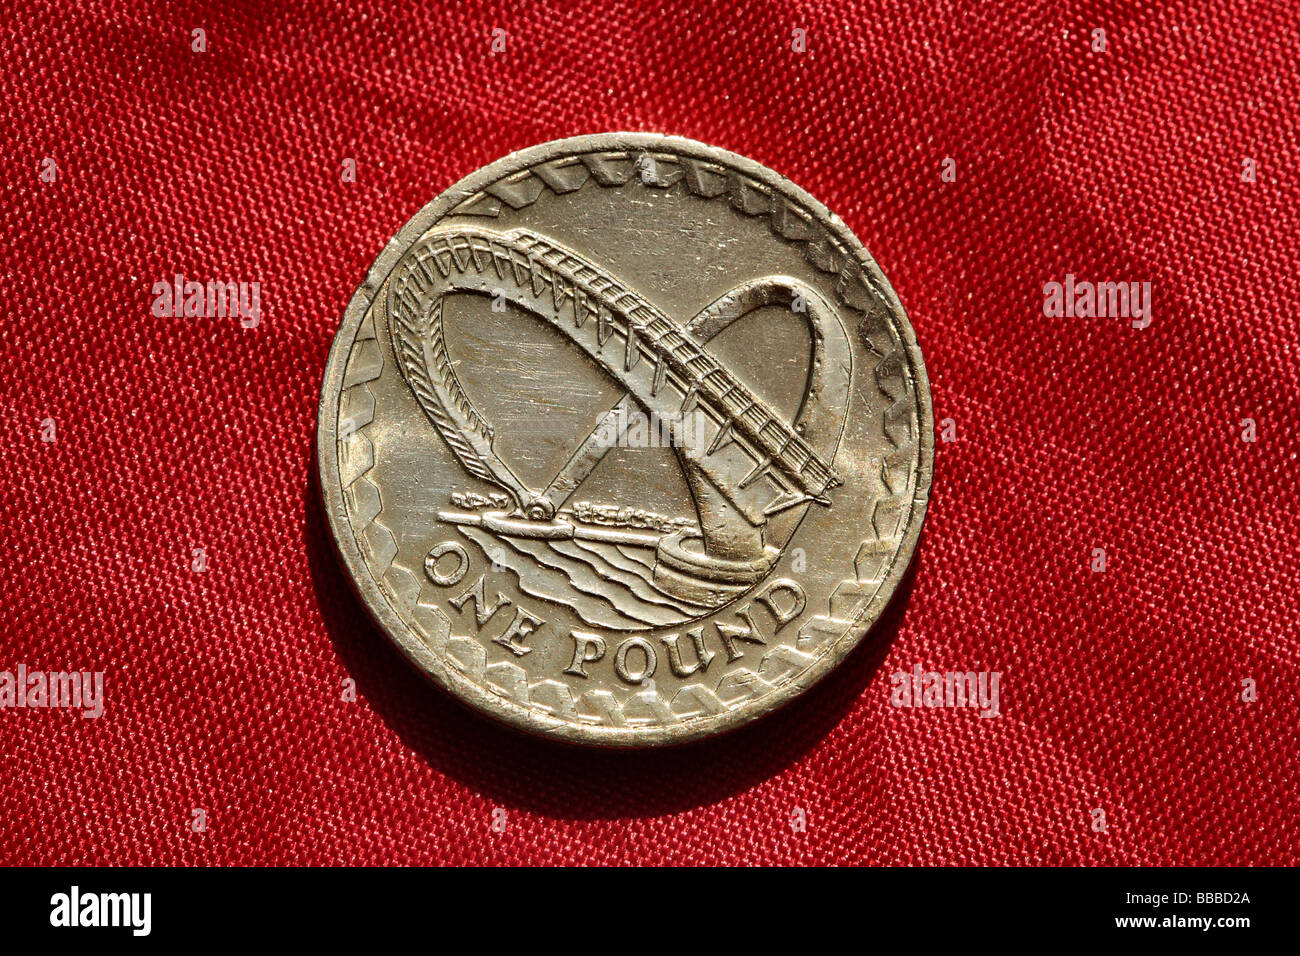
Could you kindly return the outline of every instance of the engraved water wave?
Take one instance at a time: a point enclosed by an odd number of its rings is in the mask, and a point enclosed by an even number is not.
[[[654,552],[652,548],[587,541],[526,539],[495,535],[472,526],[458,526],[459,533],[477,545],[487,558],[517,575],[520,591],[536,598],[564,605],[590,626],[621,630],[632,630],[681,624],[707,612],[709,608],[665,594],[653,581]]]

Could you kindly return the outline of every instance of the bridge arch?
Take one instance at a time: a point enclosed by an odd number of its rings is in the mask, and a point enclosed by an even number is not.
[[[388,326],[400,368],[423,410],[470,474],[508,490],[523,513],[535,520],[550,519],[609,447],[595,429],[547,489],[529,489],[493,451],[493,426],[466,395],[447,350],[441,314],[446,296],[462,292],[500,296],[548,322],[597,363],[626,393],[619,406],[631,402],[667,421],[678,415],[700,415],[710,440],[705,447],[677,449],[703,530],[702,561],[754,568],[772,560],[789,539],[810,502],[827,503],[826,492],[840,481],[831,467],[846,415],[851,367],[848,335],[835,312],[811,287],[789,276],[771,276],[738,285],[682,327],[589,261],[527,230],[499,232],[478,227],[449,227],[430,232],[407,253],[390,278]],[[763,305],[792,306],[798,299],[803,304],[812,346],[804,397],[792,424],[784,421],[701,347],[708,339]]]

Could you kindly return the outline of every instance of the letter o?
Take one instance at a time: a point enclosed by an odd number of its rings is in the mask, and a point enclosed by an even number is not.
[[[451,541],[444,541],[434,546],[428,553],[425,560],[425,571],[430,580],[438,585],[446,587],[452,586],[460,582],[468,571],[470,560],[466,550],[458,543]],[[440,558],[449,553],[455,553],[459,563],[455,570],[449,574],[444,574],[438,570],[437,563]]]
[[[620,678],[629,683],[640,684],[653,675],[657,666],[657,656],[653,647],[646,639],[639,637],[633,637],[621,642],[615,656],[615,671]],[[627,661],[628,652],[633,648],[637,648],[641,650],[645,658],[644,667],[640,672],[634,675],[628,670]]]

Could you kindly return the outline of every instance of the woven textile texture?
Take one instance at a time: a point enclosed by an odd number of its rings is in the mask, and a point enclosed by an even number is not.
[[[125,864],[528,863],[1232,864],[1297,862],[1300,530],[1296,526],[1300,268],[1300,13],[1294,3],[1010,3],[627,3],[416,4],[397,14],[380,4],[109,3],[12,4],[0,19],[3,168],[3,584],[7,599],[0,669],[104,671],[104,716],[31,708],[0,710],[0,862]],[[677,133],[746,154],[789,177],[838,212],[878,259],[918,330],[941,428],[932,504],[914,573],[885,619],[842,668],[786,710],[726,738],[667,753],[590,753],[533,741],[491,725],[424,682],[370,624],[336,561],[314,490],[314,417],[325,357],[346,305],[378,251],[412,214],[457,179],[515,149],[569,135],[619,129]],[[891,706],[891,673],[922,669],[1000,672],[1001,714]],[[260,323],[151,315],[154,283],[173,278],[260,282]],[[1065,279],[1152,283],[1151,322],[1044,315],[1044,285]]]

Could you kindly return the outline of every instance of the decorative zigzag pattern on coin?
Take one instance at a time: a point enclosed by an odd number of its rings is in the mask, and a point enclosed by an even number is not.
[[[366,477],[375,464],[373,445],[366,434],[374,416],[374,398],[367,384],[379,377],[383,369],[383,356],[370,316],[365,316],[349,356],[340,398],[339,419],[339,458],[341,482],[354,535],[376,580],[398,607],[411,606],[419,597],[420,579],[411,571],[393,563],[398,550],[394,535],[378,518],[383,508],[379,489]]]

